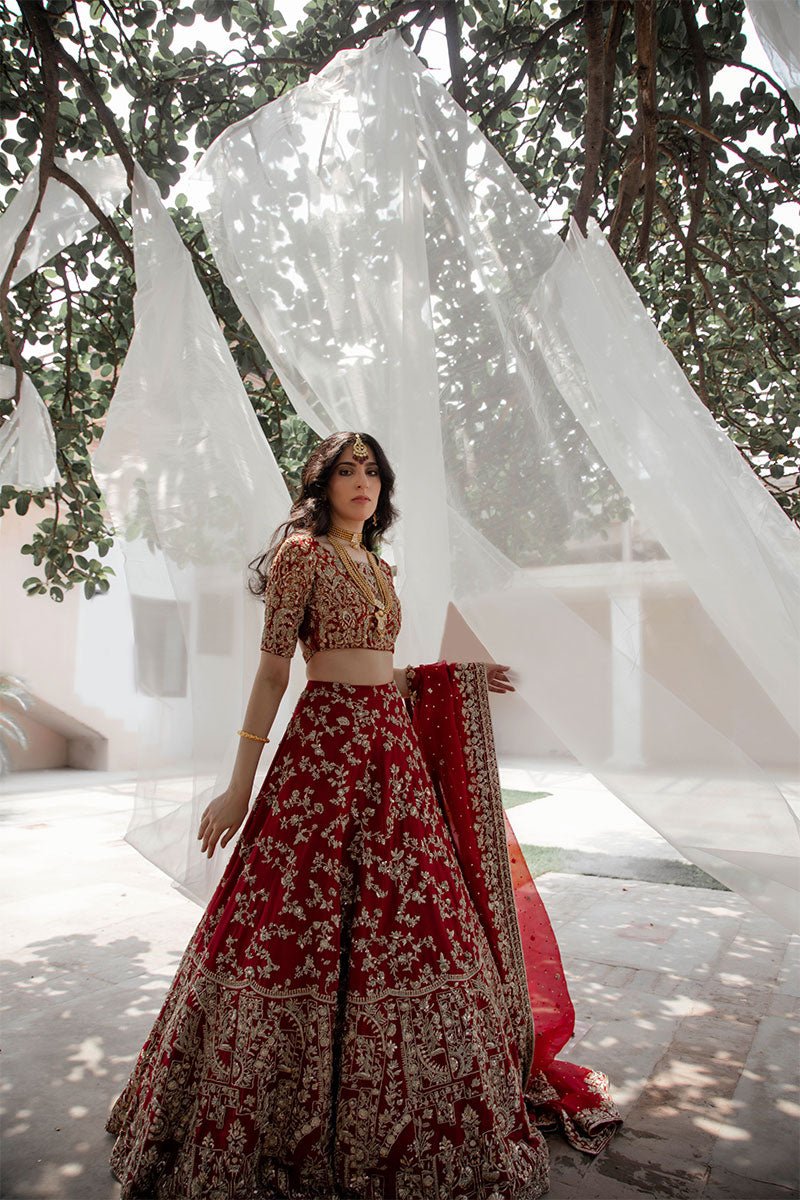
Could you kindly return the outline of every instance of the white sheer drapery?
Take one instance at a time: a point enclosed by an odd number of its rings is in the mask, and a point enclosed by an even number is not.
[[[137,167],[131,196],[137,285],[134,334],[108,414],[104,434],[91,459],[124,556],[135,633],[140,757],[136,801],[127,839],[199,903],[207,899],[231,851],[218,852],[211,864],[200,854],[195,835],[201,809],[228,779],[237,747],[236,721],[251,686],[263,609],[247,589],[247,563],[286,513],[290,498],[276,463],[254,415],[226,343],[195,274],[192,263],[152,181]],[[48,411],[26,374],[19,404],[0,430],[1,481],[30,490],[49,485],[55,479],[55,441]],[[67,185],[51,180],[12,281],[18,282],[95,226],[97,220]],[[125,171],[118,158],[58,163],[83,185],[108,215],[129,191]],[[35,204],[38,171],[32,171],[0,220],[0,264],[5,271],[18,236]],[[303,683],[296,667],[277,717],[278,728],[284,724]],[[14,368],[0,366],[0,387],[13,396]],[[274,746],[263,753],[257,784],[267,769]]]
[[[221,330],[197,278],[191,260],[151,180],[137,166],[132,195],[136,281],[135,330],[109,410],[105,432],[92,460],[125,555],[138,655],[138,687],[148,698],[140,730],[140,768],[135,810],[126,839],[173,878],[194,900],[207,900],[230,852],[217,854],[211,863],[200,854],[196,834],[203,806],[228,782],[238,742],[236,732],[256,668],[263,607],[247,588],[248,564],[290,506],[288,491],[255,416]],[[284,723],[301,686],[296,671],[277,718]],[[274,743],[262,755],[259,780],[269,765]]]
[[[795,105],[800,109],[800,0],[744,0],[758,36],[774,72],[787,89]]]
[[[228,287],[275,366],[297,412],[322,436],[335,429],[368,429],[384,443],[399,475],[402,520],[393,542],[405,612],[414,619],[409,644],[398,648],[402,657],[437,658],[450,599],[496,661],[510,662],[518,672],[518,694],[566,748],[686,855],[740,893],[787,923],[797,923],[798,826],[785,795],[751,754],[734,714],[720,729],[709,718],[720,682],[697,667],[715,670],[714,638],[720,638],[739,666],[726,682],[732,706],[760,705],[781,732],[788,768],[796,761],[800,536],[718,429],[664,346],[597,228],[563,245],[502,159],[393,32],[360,51],[344,52],[309,82],[229,129],[208,149],[200,168],[209,190],[203,215],[211,245]],[[680,635],[647,609],[648,589],[698,600],[697,611],[708,626],[708,662],[697,664],[691,682],[674,678],[670,640]],[[613,558],[602,538],[610,523],[635,519],[643,551]],[[510,708],[495,706],[500,745],[524,754],[525,726],[513,747],[504,727]],[[586,598],[603,598],[611,617],[606,625],[587,617]]]
[[[0,428],[0,485],[38,492],[53,485],[58,478],[55,435],[47,408],[29,377],[24,374],[19,402]],[[0,369],[0,396],[5,399],[15,396],[16,372],[13,367],[2,365]]]
[[[393,539],[405,620],[398,661],[429,660],[447,651],[452,601],[493,658],[515,666],[519,695],[494,707],[499,747],[524,758],[532,729],[546,725],[569,751],[695,862],[784,922],[796,923],[798,825],[780,787],[770,779],[740,714],[758,710],[787,773],[797,752],[798,534],[709,417],[665,348],[598,230],[560,242],[500,157],[392,33],[333,62],[321,74],[225,133],[206,155],[207,229],[224,277],[275,366],[297,410],[320,435],[338,428],[369,430],[382,440],[398,471],[402,520]],[[201,807],[228,779],[240,717],[256,666],[261,607],[246,591],[246,566],[288,510],[289,497],[245,395],[222,334],[154,186],[137,170],[133,198],[137,292],[135,332],[94,465],[125,550],[137,638],[137,668],[146,724],[132,841],[197,899],[207,897],[223,863],[201,860],[193,837]],[[697,660],[690,675],[673,669],[686,630],[664,618],[675,597],[691,602]],[[57,207],[36,222],[43,245],[63,246],[71,215]],[[272,732],[274,749],[302,682],[300,661]],[[621,536],[609,554],[609,530]]]
[[[18,404],[0,428],[0,485],[36,491],[51,487],[58,478],[55,437],[48,410],[31,379],[24,374]],[[40,209],[12,276],[12,285],[20,282],[64,248],[95,227],[97,219],[76,192],[52,177],[48,182]],[[119,158],[102,158],[69,162],[58,158],[55,163],[85,188],[107,216],[115,209],[129,189],[124,170]],[[39,169],[37,165],[28,175],[0,218],[0,277],[4,277],[12,258],[17,239],[34,209],[39,188]],[[0,369],[0,388],[3,399],[13,397],[16,389],[16,371],[3,365]]]
[[[18,283],[60,251],[96,226],[97,219],[76,192],[56,179],[49,178],[42,204],[19,261],[12,276],[12,284]],[[129,191],[123,163],[115,156],[101,157],[93,159],[67,161],[58,157],[55,164],[77,181],[92,197],[102,212],[109,216]],[[39,169],[37,165],[27,176],[0,218],[0,267],[4,275],[10,261],[17,238],[28,220],[35,205],[39,184]]]

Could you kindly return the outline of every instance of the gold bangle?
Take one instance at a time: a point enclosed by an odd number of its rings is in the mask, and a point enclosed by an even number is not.
[[[242,729],[238,730],[238,736],[268,744],[269,738],[257,736]]]

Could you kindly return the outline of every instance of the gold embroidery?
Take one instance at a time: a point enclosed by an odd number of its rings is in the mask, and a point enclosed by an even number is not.
[[[400,629],[402,615],[400,602],[394,590],[391,567],[380,559],[380,567],[387,579],[393,600],[382,629],[378,629],[372,619],[374,610],[349,578],[342,563],[335,554],[324,549],[311,534],[297,533],[289,536],[278,548],[269,571],[265,596],[265,610],[261,649],[285,657],[292,657],[299,637],[304,660],[308,661],[317,650],[337,648],[366,648],[392,651]],[[371,570],[368,564],[357,563],[357,569]]]
[[[525,963],[514,898],[503,813],[502,795],[497,765],[485,668],[482,663],[459,663],[454,668],[456,679],[471,681],[471,685],[462,689],[461,695],[467,697],[462,709],[465,729],[464,752],[469,768],[469,776],[474,782],[472,794],[475,830],[489,897],[503,907],[500,913],[492,902],[498,936],[495,945],[501,956],[507,1001],[513,1017],[515,1029],[519,1030],[522,1083],[526,1081],[533,1059],[535,1030],[528,991]]]
[[[118,1136],[111,1161],[125,1200],[151,1192],[160,1200],[269,1200],[281,1197],[375,1200],[535,1200],[547,1189],[547,1149],[527,1114],[509,999],[459,869],[452,843],[400,693],[393,684],[371,686],[313,682],[301,696],[218,890],[201,920],[126,1089],[110,1114],[109,1129]]]
[[[594,1155],[600,1154],[616,1132],[621,1122],[620,1114],[610,1095],[608,1078],[599,1071],[587,1070],[584,1085],[592,1097],[592,1105],[577,1109],[571,1113],[559,1104],[553,1112],[547,1109],[547,1100],[558,1101],[558,1093],[545,1083],[548,1095],[543,1089],[534,1099],[535,1103],[543,1104],[543,1108],[532,1114],[532,1118],[543,1133],[561,1129],[571,1145],[586,1153]],[[529,1088],[528,1099],[532,1099]]]

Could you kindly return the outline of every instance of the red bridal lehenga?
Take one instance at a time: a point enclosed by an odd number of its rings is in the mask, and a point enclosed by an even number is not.
[[[620,1123],[604,1075],[554,1059],[572,1034],[574,1017],[552,928],[502,808],[484,665],[438,663],[409,670],[412,697],[407,706],[395,684],[363,685],[309,681],[297,704],[226,870],[193,936],[137,1064],[107,1123],[115,1142],[111,1162],[125,1200],[146,1195],[168,1200],[536,1200],[548,1188],[548,1155],[542,1132],[559,1126],[572,1145],[595,1155]],[[338,570],[331,556],[322,571]]]

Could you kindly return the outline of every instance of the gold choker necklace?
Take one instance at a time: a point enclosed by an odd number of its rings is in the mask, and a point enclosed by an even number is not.
[[[328,533],[330,537],[338,538],[339,540],[346,541],[351,545],[356,546],[363,546],[362,531],[350,531],[331,523]]]

